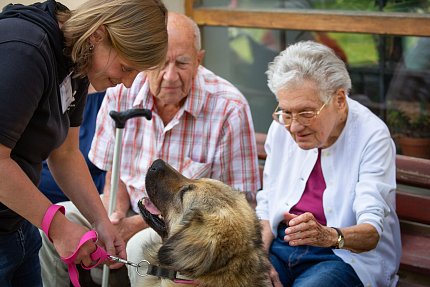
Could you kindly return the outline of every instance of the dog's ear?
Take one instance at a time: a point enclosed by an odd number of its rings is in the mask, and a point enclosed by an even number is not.
[[[160,263],[192,278],[200,276],[210,271],[212,272],[224,266],[230,258],[229,254],[224,254],[223,249],[219,240],[215,240],[205,224],[205,219],[201,211],[193,210],[189,210],[184,218],[183,227],[166,241],[159,250],[158,257]]]

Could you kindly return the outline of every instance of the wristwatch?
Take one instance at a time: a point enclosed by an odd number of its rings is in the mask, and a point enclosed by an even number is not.
[[[344,236],[339,228],[334,227],[330,227],[334,229],[335,229],[338,235],[337,242],[334,246],[331,247],[337,249],[342,249],[344,246],[345,239]]]

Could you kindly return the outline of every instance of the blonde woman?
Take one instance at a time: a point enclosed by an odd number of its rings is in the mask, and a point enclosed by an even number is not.
[[[71,222],[60,212],[55,212],[50,201],[37,189],[42,161],[47,159],[51,170],[60,187],[92,224],[101,243],[110,254],[125,257],[124,241],[116,234],[103,206],[78,145],[79,130],[89,82],[99,91],[120,83],[130,86],[138,72],[156,66],[164,60],[167,46],[166,9],[159,0],[92,0],[85,3],[76,10],[70,11],[59,3],[51,0],[27,6],[19,5],[7,5],[0,14],[0,152],[0,262],[0,286],[42,286],[38,254],[41,244],[38,228],[42,228],[52,240],[60,256],[67,257],[76,251],[80,239],[88,230],[82,226]],[[92,265],[90,255],[96,248],[95,242],[89,241],[78,250],[74,264]]]

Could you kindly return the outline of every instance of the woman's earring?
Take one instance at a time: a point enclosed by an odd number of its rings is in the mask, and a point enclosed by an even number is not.
[[[93,51],[94,47],[94,44],[90,44],[89,49],[90,52]]]

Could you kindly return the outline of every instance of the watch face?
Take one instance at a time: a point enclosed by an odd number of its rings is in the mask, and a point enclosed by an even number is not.
[[[338,248],[336,249],[343,248],[344,246],[344,240],[345,240],[343,235],[341,231],[340,230],[340,229],[334,227],[330,227],[334,229],[335,229],[338,235],[337,242],[337,244],[332,248]]]
[[[338,245],[341,250],[344,246],[344,240],[343,236],[341,236],[338,242]]]

